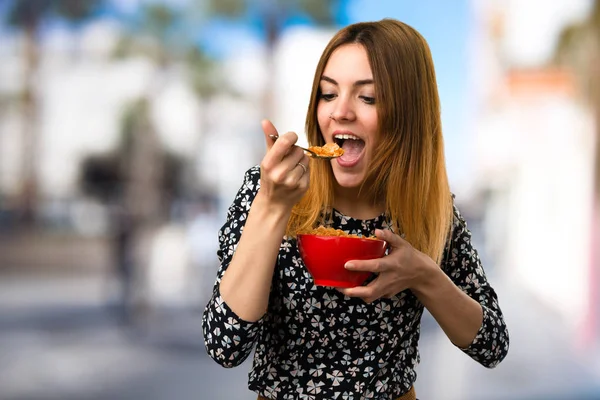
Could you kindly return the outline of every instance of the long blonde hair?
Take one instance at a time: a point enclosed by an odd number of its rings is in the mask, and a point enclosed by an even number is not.
[[[332,53],[340,46],[352,43],[360,44],[366,49],[374,79],[378,120],[378,145],[364,181],[374,182],[369,191],[375,200],[385,199],[386,210],[396,232],[404,234],[407,241],[439,263],[442,257],[452,221],[452,200],[446,171],[440,113],[440,105],[433,62],[427,42],[414,28],[390,18],[375,22],[357,23],[343,28],[334,36],[326,47],[318,63],[315,73],[306,121],[307,141],[312,145],[323,145],[324,141],[317,120],[317,107],[320,96],[320,81],[325,67]],[[287,228],[287,234],[293,236],[297,231],[310,229],[323,222],[323,211],[331,209],[334,198],[333,184],[335,180],[330,163],[312,161],[310,171],[310,187],[301,200],[294,206]]]

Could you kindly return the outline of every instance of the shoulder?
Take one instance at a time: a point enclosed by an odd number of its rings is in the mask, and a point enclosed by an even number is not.
[[[452,230],[454,230],[458,227],[465,224],[465,221],[463,217],[457,204],[456,197],[455,193],[451,193],[451,197],[453,213],[452,220]]]
[[[452,194],[452,214],[451,224],[448,235],[445,250],[442,259],[442,268],[445,269],[458,264],[457,257],[461,254],[471,253],[466,249],[471,247],[471,233],[467,227],[467,223],[458,206],[456,200],[456,196]]]
[[[449,241],[448,245],[451,247],[454,247],[460,244],[470,244],[471,233],[467,225],[467,221],[464,215],[465,210],[463,206],[465,205],[456,200],[456,196],[452,193],[452,206],[453,212],[450,229],[449,230]],[[463,209],[461,212],[461,206]],[[461,204],[459,208],[459,204]]]

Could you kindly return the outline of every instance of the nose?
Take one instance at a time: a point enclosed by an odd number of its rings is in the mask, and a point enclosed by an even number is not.
[[[339,122],[344,121],[350,121],[355,119],[356,117],[355,111],[351,99],[345,99],[340,96],[334,104],[333,109],[329,117],[334,120]]]

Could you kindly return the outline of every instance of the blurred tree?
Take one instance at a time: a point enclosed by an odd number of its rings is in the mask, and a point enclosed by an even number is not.
[[[560,35],[554,56],[554,64],[565,67],[573,71],[584,100],[590,104],[595,115],[596,125],[595,178],[595,191],[597,199],[600,199],[600,0],[594,0],[589,16],[584,21],[565,27]]]
[[[266,41],[268,77],[274,77],[273,57],[276,46],[284,30],[286,23],[294,16],[303,15],[312,20],[316,25],[325,26],[331,26],[335,25],[336,8],[339,2],[316,0],[208,0],[208,16],[222,16],[233,19],[238,19],[244,17],[250,9],[257,11],[263,29],[264,29]],[[273,101],[272,85],[268,85],[264,93],[263,106],[265,115],[272,115]],[[207,0],[196,0],[202,4]]]
[[[177,43],[172,40],[171,27],[176,23],[178,16],[174,10],[162,4],[144,4],[141,9],[139,23],[131,25],[131,33],[122,37],[115,52],[117,59],[138,55],[149,58],[155,66],[155,72],[150,81],[144,97],[133,102],[126,112],[123,118],[122,132],[125,136],[120,150],[124,154],[120,158],[123,163],[125,183],[121,201],[123,205],[132,215],[136,221],[157,222],[164,218],[165,201],[159,185],[164,175],[164,166],[163,147],[160,142],[150,114],[150,106],[161,90],[169,68],[178,49]]]
[[[88,155],[82,162],[79,178],[79,186],[84,193],[106,204],[121,203],[124,197],[130,174],[129,168],[134,150],[133,136],[138,129],[137,125],[140,121],[140,116],[145,114],[139,110],[145,107],[142,99],[128,107],[124,114],[121,129],[121,140],[116,150],[106,153]],[[164,159],[163,172],[159,175],[161,179],[153,178],[157,180],[157,189],[171,198],[181,195],[183,189],[180,177],[185,162],[177,155],[164,151],[162,158]],[[153,175],[157,172],[149,166],[149,175]]]
[[[113,239],[116,271],[122,284],[122,308],[133,313],[129,317],[141,316],[151,302],[144,288],[137,296],[130,296],[132,287],[145,288],[144,274],[148,266],[148,254],[148,241],[171,215],[173,200],[189,194],[198,179],[190,172],[195,164],[194,160],[179,158],[168,152],[155,125],[152,112],[153,106],[163,93],[165,86],[176,76],[188,77],[188,83],[200,99],[214,94],[217,81],[214,77],[215,65],[205,56],[194,42],[194,33],[187,30],[186,19],[194,10],[179,8],[165,3],[149,2],[142,3],[134,21],[127,24],[127,30],[120,40],[115,50],[114,58],[143,57],[151,62],[153,69],[144,92],[140,98],[134,100],[124,112],[121,127],[121,143],[115,155],[104,157],[100,163],[90,158],[87,166],[88,186],[88,193],[94,192],[102,198],[110,201],[113,218]],[[145,249],[135,255],[131,254],[134,248]],[[117,179],[118,185],[110,184],[111,179]],[[81,181],[86,188],[86,178]]]
[[[35,223],[36,211],[38,200],[37,163],[37,129],[36,125],[38,110],[35,82],[39,64],[40,44],[40,30],[44,24],[53,19],[62,19],[72,24],[77,25],[88,20],[103,2],[103,0],[12,0],[6,14],[8,25],[22,32],[24,39],[23,50],[24,80],[20,99],[22,110],[22,117],[21,186],[19,192],[19,219],[26,226],[31,226]]]
[[[168,205],[159,186],[165,171],[165,153],[150,115],[151,105],[157,99],[174,70],[178,73],[183,72],[197,97],[201,100],[214,95],[217,91],[218,80],[215,63],[203,53],[193,41],[193,34],[186,31],[185,20],[188,14],[193,14],[194,10],[173,8],[165,4],[150,3],[142,5],[138,24],[131,24],[129,33],[122,38],[115,52],[117,58],[141,56],[151,60],[155,68],[144,98],[137,100],[134,106],[135,112],[123,120],[125,124],[130,124],[128,132],[131,145],[120,149],[126,152],[130,164],[126,167],[129,185],[124,194],[124,201],[137,211],[139,219],[149,221],[163,214],[164,207]],[[182,170],[185,174],[187,190],[198,181],[191,172],[195,164],[193,159],[185,162]],[[147,204],[147,208],[141,209],[139,204]]]

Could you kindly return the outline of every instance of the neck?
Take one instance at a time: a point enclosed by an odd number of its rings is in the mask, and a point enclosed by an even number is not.
[[[375,201],[368,196],[369,191],[363,188],[362,192],[359,195],[359,190],[354,188],[350,189],[338,187],[334,192],[334,208],[344,214],[353,218],[362,220],[374,218],[382,214],[385,210],[385,202],[381,201]]]

